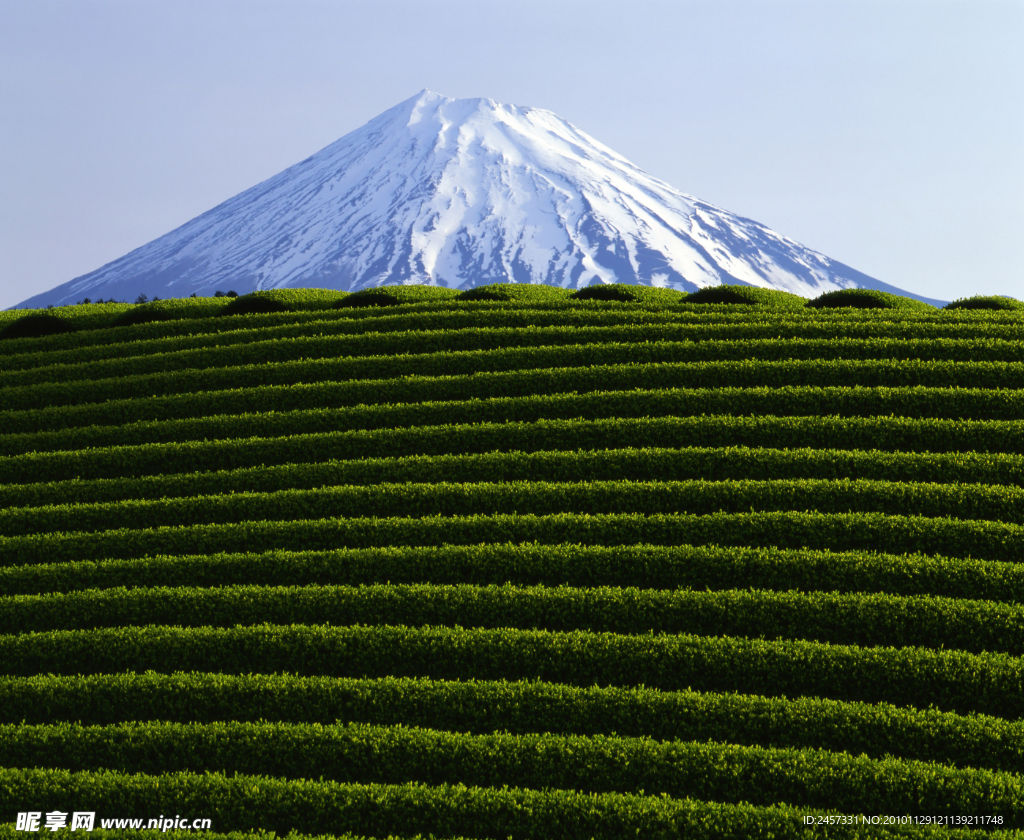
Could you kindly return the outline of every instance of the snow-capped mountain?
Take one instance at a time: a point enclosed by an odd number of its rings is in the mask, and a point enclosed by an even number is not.
[[[753,222],[682,193],[654,177],[551,112],[496,103],[488,99],[452,99],[424,90],[292,167],[230,199],[167,234],[94,271],[23,302],[20,307],[70,303],[85,297],[133,300],[141,293],[170,297],[295,286],[353,290],[393,283],[430,283],[461,289],[496,282],[543,283],[573,288],[608,282],[639,283],[688,290],[723,283],[741,283],[787,290],[810,298],[838,288],[867,287],[908,295]]]

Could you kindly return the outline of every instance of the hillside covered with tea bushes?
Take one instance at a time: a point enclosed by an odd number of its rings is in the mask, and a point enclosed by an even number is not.
[[[96,812],[96,838],[140,833],[104,820],[209,819],[210,837],[484,838],[1020,837],[1024,828],[1024,311],[1004,297],[961,300],[943,310],[881,294],[832,293],[812,302],[769,290],[562,289],[492,285],[464,292],[406,285],[356,293],[306,290],[0,313],[0,787],[5,837],[24,837],[15,815]]]

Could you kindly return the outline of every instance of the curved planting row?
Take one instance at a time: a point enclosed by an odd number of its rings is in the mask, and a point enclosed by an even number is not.
[[[873,551],[840,551],[709,545],[601,545],[518,543],[471,545],[413,546],[235,553],[151,555],[136,559],[69,562],[0,567],[0,587],[10,595],[38,595],[114,588],[257,585],[269,586],[338,585],[371,585],[378,582],[495,585],[509,584],[583,587],[606,586],[672,590],[679,588],[722,590],[746,587],[780,591],[874,593],[1001,602],[1022,602],[1024,593],[1024,564],[919,554],[892,555]]]
[[[135,720],[209,723],[228,720],[331,724],[340,721],[487,734],[498,730],[521,734],[544,731],[561,734],[648,737],[663,741],[712,741],[752,746],[826,749],[882,759],[886,755],[958,766],[1024,771],[1024,722],[874,703],[814,698],[785,699],[743,694],[593,686],[584,688],[539,681],[463,681],[387,677],[374,679],[191,673],[147,674],[0,678],[0,723],[77,722],[81,725],[108,725]]]
[[[713,475],[717,480],[837,480],[839,476],[854,480],[969,486],[959,488],[960,493],[998,493],[997,486],[1024,487],[1024,457],[1018,454],[965,452],[891,452],[806,448],[780,449],[740,447],[677,447],[586,450],[493,451],[474,454],[414,455],[303,463],[127,478],[102,478],[0,485],[0,509],[207,496],[247,492],[268,493],[329,487],[377,485],[390,482],[414,483],[542,481],[685,481]]]
[[[1024,363],[933,360],[829,360],[805,359],[698,362],[679,361],[688,357],[689,344],[649,343],[641,345],[608,345],[596,352],[586,345],[465,353],[433,353],[425,355],[358,359],[330,359],[247,365],[243,367],[149,374],[108,379],[45,383],[4,388],[6,411],[15,412],[55,406],[144,398],[156,394],[186,394],[263,386],[284,386],[315,382],[373,382],[379,389],[381,381],[412,378],[456,380],[428,385],[450,397],[467,393],[463,378],[483,375],[477,391],[482,397],[561,392],[574,386],[587,390],[639,387],[826,387],[838,381],[861,387],[938,387],[992,389],[1018,389],[1024,381]]]
[[[302,360],[369,357],[352,366],[353,374],[367,379],[387,373],[383,357],[487,353],[493,369],[512,369],[520,357],[537,367],[545,365],[545,357],[534,360],[532,354],[509,354],[509,349],[545,348],[553,366],[572,363],[571,348],[586,348],[593,364],[614,363],[625,348],[636,353],[656,354],[661,361],[692,361],[806,359],[963,360],[1016,363],[1022,356],[1022,342],[988,338],[909,339],[901,338],[793,338],[784,346],[777,338],[707,338],[707,328],[673,324],[629,325],[608,327],[555,327],[524,330],[507,328],[432,331],[301,337],[254,340],[257,330],[245,331],[226,346],[140,354],[140,348],[121,346],[121,354],[97,361],[71,360],[67,363],[30,365],[17,369],[0,369],[0,387],[14,387],[51,382],[65,382],[214,368],[232,368]],[[467,357],[456,355],[451,362],[461,361]]]
[[[214,837],[325,836],[488,838],[744,837],[1015,836],[1024,825],[1024,321],[1020,311],[880,309],[807,308],[754,289],[749,307],[718,303],[714,289],[681,306],[671,295],[602,289],[627,301],[569,300],[567,291],[482,287],[460,300],[451,292],[404,287],[350,295],[312,291],[74,311],[79,331],[0,340],[0,768],[0,799],[12,838],[16,812],[96,811],[98,837],[138,831],[111,821],[174,814],[209,817]]]
[[[391,310],[363,309],[256,315],[236,318],[161,321],[115,330],[98,330],[37,338],[0,341],[0,371],[190,350],[271,341],[275,339],[366,334],[370,341],[374,333],[396,334],[411,332],[567,328],[626,328],[645,325],[693,340],[776,337],[817,339],[844,338],[962,339],[1015,340],[1020,314],[962,312],[931,315],[924,313],[901,313],[896,320],[874,313],[829,311],[805,312],[715,309],[683,311],[631,306],[542,304],[513,305],[502,302],[473,301],[456,308],[443,304],[423,304]],[[416,336],[409,334],[404,342],[416,342]]]
[[[199,525],[252,521],[265,522],[389,517],[464,516],[511,513],[545,515],[560,513],[607,514],[657,514],[808,510],[826,513],[856,512],[964,520],[987,520],[1020,526],[1024,523],[1024,488],[1001,486],[823,479],[695,481],[537,481],[394,483],[337,486],[258,492],[243,491],[217,495],[44,506],[0,511],[0,538],[36,534],[172,527],[184,522]]]
[[[0,637],[0,676],[101,674],[116,671],[205,672],[231,674],[274,673],[338,677],[426,677],[451,680],[541,680],[583,687],[595,685],[765,694],[786,697],[814,696],[849,701],[884,702],[965,714],[979,713],[1016,721],[1024,715],[1024,659],[1001,653],[973,653],[916,647],[839,645],[826,642],[671,634],[630,635],[588,631],[559,632],[525,629],[297,624],[190,628],[163,626],[35,632]]]
[[[647,514],[485,514],[462,516],[427,515],[406,517],[337,518],[290,521],[246,521],[223,524],[188,524],[166,527],[83,532],[37,534],[0,538],[0,561],[12,565],[141,558],[149,555],[228,552],[242,546],[249,550],[328,550],[337,546],[356,547],[470,545],[491,542],[577,543],[587,545],[650,544],[656,545],[709,544],[811,548],[838,551],[876,550],[896,554],[920,552],[1014,563],[1024,556],[1024,526],[995,522],[872,513],[830,513],[785,510],[747,513]]]
[[[84,811],[121,814],[184,813],[211,815],[205,818],[233,833],[210,835],[217,840],[238,840],[286,835],[297,840],[322,840],[327,825],[337,840],[383,838],[422,840],[439,837],[466,840],[472,837],[558,837],[567,840],[618,840],[624,836],[671,840],[686,832],[713,840],[754,836],[806,836],[806,808],[725,803],[644,794],[594,793],[560,789],[469,787],[461,783],[430,786],[415,782],[402,785],[357,784],[212,773],[165,773],[159,775],[43,770],[0,770],[5,803],[28,799],[58,801]],[[894,835],[952,838],[1015,836],[980,832],[1005,826],[1011,820],[1003,814],[987,814],[986,829],[952,829],[929,822],[914,825],[898,821],[891,829]],[[843,823],[851,817],[830,809],[817,814],[832,816],[840,826],[829,835],[842,838],[878,837],[882,826],[869,820]],[[165,832],[176,823],[157,819],[152,837],[195,836],[186,830]],[[249,834],[254,818],[258,814],[259,830]],[[98,832],[102,838],[118,832]]]
[[[630,793],[639,789],[672,798],[714,799],[726,785],[735,801],[762,807],[796,799],[815,809],[840,808],[851,811],[958,808],[964,814],[982,809],[1015,823],[1024,819],[1024,777],[1009,773],[887,758],[876,759],[822,750],[771,748],[605,736],[568,736],[548,733],[473,735],[407,727],[356,724],[230,723],[205,724],[137,723],[92,727],[63,724],[40,726],[0,726],[0,749],[19,765],[35,767],[54,766],[81,773],[116,766],[126,773],[153,774],[180,772],[262,775],[294,780],[326,777],[339,784],[402,784],[410,776],[432,786],[462,784],[485,788],[589,789],[598,793]]]
[[[206,433],[178,435],[184,441],[24,453],[0,458],[0,485],[87,479],[102,480],[384,457],[509,452],[570,451],[629,448],[640,438],[655,447],[708,447],[807,448],[929,453],[1010,455],[1024,455],[1024,422],[1017,420],[980,421],[872,415],[871,409],[891,408],[893,402],[868,389],[852,394],[864,416],[812,415],[823,393],[748,392],[744,407],[751,415],[697,414],[724,395],[715,392],[602,394],[524,401],[469,402],[458,407],[475,423],[443,424],[451,404],[355,410],[348,415],[356,420],[353,431],[294,434],[295,429],[338,425],[338,414],[333,411],[197,421]],[[548,420],[543,417],[573,415],[573,411],[597,416],[590,420]],[[924,397],[947,396],[951,415],[964,393],[919,395]],[[269,420],[280,437],[256,437],[253,432],[266,430]],[[493,418],[511,414],[517,415],[515,422],[490,422]],[[392,427],[411,418],[420,422],[402,429]],[[758,408],[777,411],[784,416],[758,414]],[[799,402],[792,397],[811,397]]]
[[[988,651],[1024,655],[1024,609],[1021,605],[929,596],[904,597],[878,593],[812,593],[747,590],[694,591],[599,587],[531,587],[416,584],[404,585],[325,586],[320,584],[303,587],[226,586],[215,589],[193,587],[103,590],[76,593],[9,597],[0,606],[0,633],[172,624],[181,627],[229,627],[265,623],[340,624],[501,627],[516,624],[558,632],[578,630],[624,634],[666,633],[810,640],[872,647],[897,639],[904,645],[961,649],[977,653]]]
[[[734,416],[949,418],[1019,423],[1021,390],[916,387],[811,386],[681,388],[670,385],[681,377],[680,366],[639,365],[571,370],[543,370],[455,377],[315,383],[124,400],[14,412],[0,418],[9,427],[0,450],[4,456],[37,451],[94,448],[114,443],[136,445],[160,441],[294,435],[313,432],[476,423],[504,423],[559,418]],[[578,375],[577,389],[566,392],[574,373]]]

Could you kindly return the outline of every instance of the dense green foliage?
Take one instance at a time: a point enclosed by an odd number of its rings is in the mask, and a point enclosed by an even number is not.
[[[686,293],[618,284],[569,289],[499,283],[462,291],[410,285],[348,293],[293,289],[134,304],[92,303],[0,319],[0,587],[0,802],[5,813],[96,811],[99,838],[140,833],[101,821],[175,815],[211,819],[212,838],[377,838],[870,837],[1022,837],[1024,809],[1024,313],[1000,300],[967,299],[942,310],[874,291],[843,290],[813,300],[740,285]],[[59,319],[69,332],[26,331],[25,319]],[[7,822],[0,838],[26,836]]]
[[[288,307],[280,301],[273,298],[246,295],[235,298],[217,314],[223,317],[238,315],[249,315],[275,313],[288,311]]]
[[[35,338],[46,337],[75,331],[75,326],[62,318],[48,313],[33,313],[17,319],[9,321],[0,330],[0,339]]]
[[[730,304],[749,305],[783,309],[798,309],[803,307],[809,302],[800,296],[779,290],[740,285],[723,285],[709,286],[692,293],[687,298],[685,302],[695,304]]]
[[[948,304],[944,309],[951,310],[968,310],[972,309],[995,310],[1006,310],[1017,311],[1024,310],[1024,302],[1007,296],[989,296],[980,295],[967,298],[959,299]]]
[[[497,283],[478,286],[459,293],[458,299],[465,301],[482,301],[486,300],[522,303],[565,301],[569,300],[571,294],[568,290],[543,284],[513,283]]]
[[[688,293],[677,291],[673,289],[622,283],[613,283],[609,284],[593,284],[571,293],[570,297],[575,300],[588,300],[611,301],[644,303],[650,305],[663,305],[668,306],[685,302]]]
[[[566,734],[647,737],[663,741],[712,741],[764,747],[818,748],[882,758],[887,755],[963,767],[998,768],[1014,772],[1024,771],[1024,725],[1019,721],[874,703],[805,697],[792,699],[733,693],[709,693],[614,686],[583,688],[539,681],[451,681],[419,677],[366,679],[285,675],[165,674],[138,674],[0,678],[0,723],[74,721],[84,725],[108,725],[129,720],[209,723],[226,720],[307,723],[359,722],[381,725],[399,724],[479,734],[503,731],[520,734],[542,731]]]
[[[386,286],[367,289],[348,295],[334,304],[335,308],[352,308],[385,307],[454,299],[458,296],[457,292],[445,287],[417,285],[405,285],[403,286]]]
[[[153,304],[141,304],[124,313],[114,321],[113,326],[120,327],[127,327],[161,321],[167,321],[172,319],[171,313],[165,308],[161,308]]]
[[[930,305],[915,299],[870,289],[849,288],[822,294],[817,298],[808,302],[807,306],[813,308],[839,308],[921,310],[933,309]]]

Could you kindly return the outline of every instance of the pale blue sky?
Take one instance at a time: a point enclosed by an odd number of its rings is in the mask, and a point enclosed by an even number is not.
[[[479,97],[552,110],[662,180],[686,192],[763,224],[878,279],[922,295],[947,300],[980,293],[1024,296],[1024,0],[663,0],[200,0],[0,0],[0,309],[108,263],[307,156],[425,87],[451,97]]]

